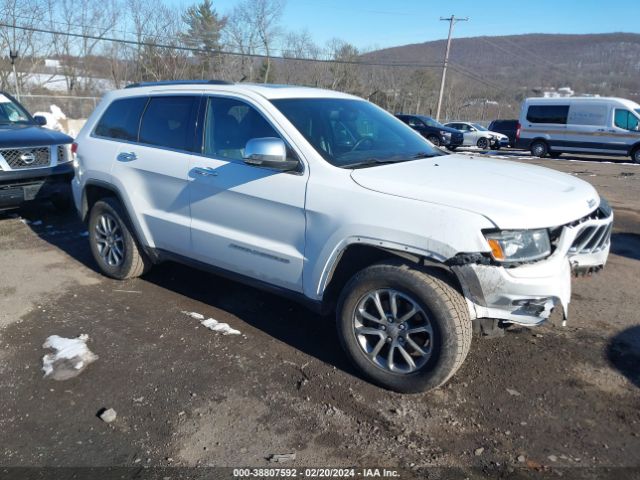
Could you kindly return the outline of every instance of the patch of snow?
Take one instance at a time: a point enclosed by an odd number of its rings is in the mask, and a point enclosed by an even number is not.
[[[186,315],[198,320],[203,320],[205,319],[204,315],[194,312],[182,311],[182,313]]]
[[[232,328],[228,323],[220,322],[212,318],[205,319],[205,316],[199,313],[195,312],[182,311],[182,313],[195,319],[200,320],[201,325],[210,330],[225,335],[239,335],[242,333],[240,331]]]
[[[88,335],[83,334],[78,337],[73,339],[61,337],[57,335],[48,336],[42,348],[54,349],[54,353],[49,353],[43,356],[43,364],[44,378],[52,377],[55,380],[65,380],[77,376],[90,364],[97,360],[98,356],[92,353],[88,348],[86,343],[89,339]]]
[[[201,321],[201,324],[205,327],[215,332],[221,333],[224,335],[239,335],[241,332],[232,328],[229,324],[216,321],[215,319],[209,318],[209,319]]]

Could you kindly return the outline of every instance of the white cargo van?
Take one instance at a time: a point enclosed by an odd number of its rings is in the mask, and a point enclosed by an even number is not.
[[[517,147],[529,149],[533,155],[540,157],[548,155],[554,158],[565,152],[630,156],[634,162],[640,163],[640,105],[629,100],[618,98],[590,97],[577,97],[573,98],[529,98],[524,101],[521,109],[517,137]]]

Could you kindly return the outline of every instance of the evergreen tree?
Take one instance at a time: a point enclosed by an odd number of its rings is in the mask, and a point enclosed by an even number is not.
[[[214,8],[211,0],[202,0],[201,3],[189,7],[184,14],[183,20],[187,28],[183,37],[184,41],[189,47],[207,50],[207,52],[198,52],[195,56],[199,59],[202,70],[203,76],[211,75],[221,60],[219,53],[221,46],[221,34],[227,22],[227,18],[218,14]]]

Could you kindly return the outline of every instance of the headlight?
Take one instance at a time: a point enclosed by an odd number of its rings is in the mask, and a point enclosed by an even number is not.
[[[522,262],[538,260],[547,257],[551,252],[551,246],[548,232],[545,228],[538,230],[506,231],[491,233],[486,233],[485,236],[491,248],[492,255],[494,259],[502,262]]]
[[[451,135],[451,133],[446,131],[441,131],[439,132],[441,136],[450,137]]]

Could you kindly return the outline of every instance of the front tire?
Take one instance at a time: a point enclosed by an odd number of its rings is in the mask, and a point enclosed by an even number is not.
[[[472,326],[466,301],[463,296],[436,272],[419,269],[402,262],[384,262],[366,268],[355,275],[347,284],[341,294],[337,310],[337,324],[340,341],[348,357],[368,379],[385,388],[405,393],[426,391],[439,387],[448,381],[461,366],[469,350],[472,334]]]
[[[480,138],[477,142],[477,147],[483,150],[489,150],[490,146],[490,143],[488,139],[483,137],[484,138]]]
[[[547,155],[548,151],[548,147],[545,141],[535,141],[530,145],[530,150],[532,155],[540,158],[544,158]]]
[[[114,279],[122,280],[140,276],[150,268],[151,263],[138,244],[125,212],[120,202],[114,198],[108,197],[97,201],[91,209],[89,221],[89,240],[92,254],[102,273]]]

